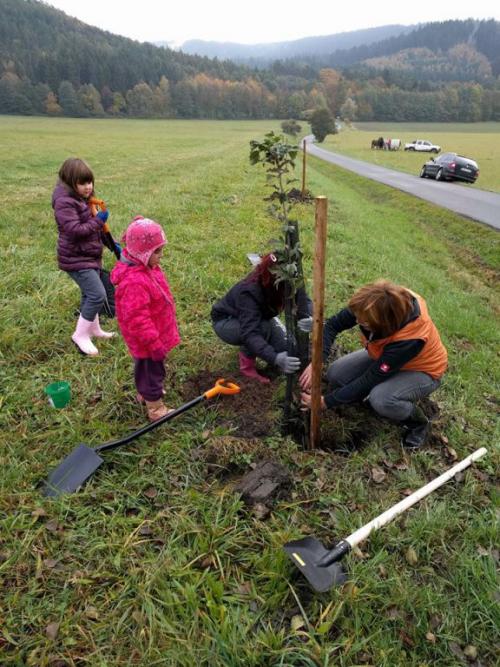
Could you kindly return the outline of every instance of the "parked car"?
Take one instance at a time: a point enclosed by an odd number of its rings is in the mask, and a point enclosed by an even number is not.
[[[469,158],[452,153],[444,153],[438,157],[431,159],[423,165],[420,174],[421,178],[429,177],[439,181],[442,180],[457,180],[474,183],[479,175],[479,168],[477,162]]]
[[[437,145],[433,144],[429,141],[425,140],[416,140],[405,144],[404,151],[413,151],[437,153],[441,152],[441,147]]]

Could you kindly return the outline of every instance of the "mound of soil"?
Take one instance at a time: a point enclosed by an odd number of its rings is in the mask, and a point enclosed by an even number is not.
[[[187,381],[183,387],[182,394],[185,400],[201,394],[213,385],[218,378],[223,377],[234,382],[240,386],[241,393],[230,396],[221,396],[211,400],[206,409],[216,411],[218,416],[218,424],[229,429],[235,429],[238,438],[252,439],[266,436],[276,431],[279,414],[276,410],[274,396],[277,387],[276,383],[262,384],[239,375],[233,378],[229,378],[226,372],[215,372],[203,371]]]

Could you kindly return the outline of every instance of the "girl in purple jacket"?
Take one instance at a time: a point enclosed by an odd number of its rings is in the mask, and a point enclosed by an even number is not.
[[[100,276],[103,248],[103,228],[108,216],[108,211],[100,211],[94,217],[88,204],[94,190],[94,177],[90,168],[82,159],[70,158],[64,162],[59,171],[59,181],[52,195],[52,205],[59,233],[57,248],[58,264],[60,269],[66,272],[77,284],[81,291],[80,316],[71,339],[83,354],[94,356],[99,352],[90,338],[111,338],[114,334],[102,330],[99,321],[99,314],[106,300],[106,290]]]

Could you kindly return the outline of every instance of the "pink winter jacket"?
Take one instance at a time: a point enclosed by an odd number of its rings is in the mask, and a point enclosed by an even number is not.
[[[123,261],[118,261],[111,273],[111,281],[115,285],[116,315],[120,329],[131,355],[136,358],[152,358],[158,360],[163,359],[170,350],[180,343],[175,313],[175,304],[167,280],[160,267],[150,268],[140,264],[130,265]]]

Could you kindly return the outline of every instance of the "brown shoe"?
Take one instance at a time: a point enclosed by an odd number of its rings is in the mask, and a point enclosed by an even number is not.
[[[149,420],[152,421],[156,421],[174,410],[167,408],[161,399],[159,399],[155,401],[145,401],[146,406]]]

